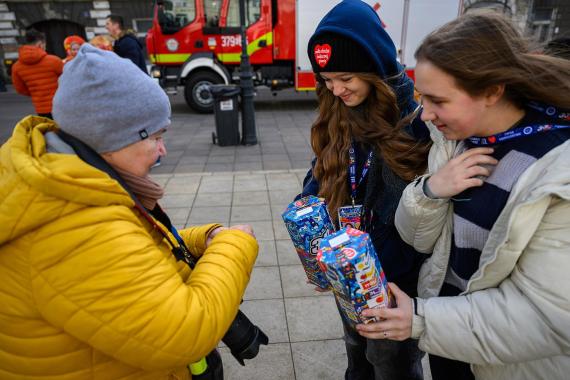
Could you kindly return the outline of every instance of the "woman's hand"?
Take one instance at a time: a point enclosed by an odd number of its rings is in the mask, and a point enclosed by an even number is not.
[[[235,225],[228,228],[231,229],[240,230],[250,235],[255,238],[255,235],[252,226],[248,225]]]
[[[393,308],[383,308],[365,309],[362,313],[362,317],[376,317],[379,322],[374,322],[366,324],[358,324],[356,328],[359,334],[370,339],[387,339],[401,341],[405,340],[411,336],[412,328],[413,308],[411,298],[397,287],[394,283],[388,283],[391,291],[395,298],[397,306]]]
[[[439,198],[450,198],[462,192],[468,188],[482,186],[484,181],[477,176],[489,177],[491,171],[483,165],[495,165],[499,162],[489,154],[493,153],[493,148],[473,148],[452,159],[444,166],[427,180],[427,185],[432,193]]]

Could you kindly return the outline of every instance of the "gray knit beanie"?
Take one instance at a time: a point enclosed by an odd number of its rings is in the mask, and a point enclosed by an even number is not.
[[[158,84],[129,60],[120,57],[112,52],[99,49],[85,42],[81,47],[76,57],[65,65],[63,74],[60,76],[58,89],[54,97],[52,113],[54,119],[62,130],[84,142],[99,153],[115,151],[139,141],[170,125],[171,108],[168,97]]]

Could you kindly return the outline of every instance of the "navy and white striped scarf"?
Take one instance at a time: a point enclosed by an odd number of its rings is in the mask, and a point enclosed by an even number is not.
[[[453,234],[450,258],[445,281],[448,291],[457,295],[466,289],[469,280],[479,267],[480,256],[492,228],[507,202],[510,193],[515,183],[524,171],[548,152],[570,139],[570,129],[562,129],[506,141],[500,145],[496,145],[493,155],[499,162],[485,182],[483,186],[466,190],[452,199],[454,209],[453,222]],[[542,123],[547,124],[552,122],[539,113],[528,109],[525,116],[516,126]],[[466,149],[474,147],[466,140]]]

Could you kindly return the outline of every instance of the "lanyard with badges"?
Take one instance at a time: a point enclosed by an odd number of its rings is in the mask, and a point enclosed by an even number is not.
[[[468,138],[471,144],[477,146],[487,146],[522,137],[531,136],[540,133],[561,129],[570,128],[570,125],[552,124],[531,124],[506,131],[495,135],[484,137],[472,137]],[[527,106],[546,115],[555,119],[566,120],[570,120],[570,113],[560,112],[556,109],[556,107],[543,105],[536,102],[530,102]]]
[[[361,177],[357,182],[356,177],[356,155],[354,145],[353,143],[349,149],[349,178],[351,190],[351,196],[352,204],[348,206],[339,207],[338,212],[339,228],[350,227],[360,230],[361,226],[362,210],[363,206],[355,204],[358,186],[360,185],[367,174],[373,158],[373,151],[371,150],[363,167]]]

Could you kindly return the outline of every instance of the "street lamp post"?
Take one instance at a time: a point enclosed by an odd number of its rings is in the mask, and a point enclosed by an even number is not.
[[[242,101],[242,145],[253,145],[257,144],[257,140],[255,120],[255,115],[253,99],[254,95],[253,76],[252,70],[247,49],[246,26],[245,15],[246,13],[245,0],[239,0],[240,12],[240,19],[242,50],[240,66],[240,82]]]

